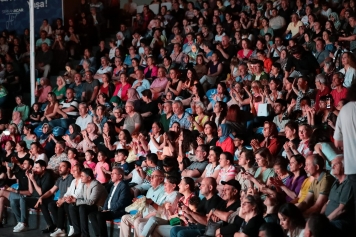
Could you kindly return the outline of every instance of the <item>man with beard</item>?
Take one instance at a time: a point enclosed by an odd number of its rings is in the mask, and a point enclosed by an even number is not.
[[[2,227],[3,210],[4,210],[5,205],[8,206],[9,202],[12,207],[13,205],[13,200],[21,198],[22,195],[30,195],[30,193],[28,189],[28,179],[25,173],[26,173],[27,170],[31,170],[34,164],[34,160],[27,158],[23,159],[23,160],[21,165],[19,165],[20,169],[16,170],[9,167],[9,163],[6,163],[7,175],[9,179],[16,179],[18,183],[18,187],[17,189],[11,188],[9,188],[5,190],[0,190],[0,227]]]
[[[46,162],[42,160],[36,161],[32,170],[26,170],[26,175],[28,179],[28,189],[31,195],[27,196],[21,196],[21,198],[15,199],[13,201],[12,210],[18,223],[14,228],[13,232],[22,232],[27,230],[28,223],[27,222],[27,212],[28,208],[35,206],[39,198],[45,193],[50,190],[54,183],[52,177],[51,173],[46,168]],[[46,208],[43,208],[47,205],[42,205],[41,210],[45,219],[47,223],[51,222],[50,214]],[[46,203],[50,202],[53,198],[42,199],[42,203]]]
[[[65,227],[65,216],[66,212],[69,217],[68,206],[61,205],[63,202],[63,197],[70,185],[74,177],[70,174],[71,164],[69,161],[63,161],[59,164],[58,171],[60,176],[57,180],[54,186],[40,197],[36,203],[35,208],[41,207],[41,209],[51,213],[53,217],[54,221],[52,219],[46,220],[47,228],[42,231],[44,233],[52,233],[53,231],[53,236],[58,236],[65,235],[64,227]],[[51,198],[58,190],[60,194],[57,202]],[[44,199],[49,199],[49,202],[45,202]]]

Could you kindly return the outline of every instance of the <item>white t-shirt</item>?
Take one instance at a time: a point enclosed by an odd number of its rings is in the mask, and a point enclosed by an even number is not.
[[[352,174],[356,174],[356,155],[355,157],[356,151],[356,102],[353,101],[346,104],[341,110],[337,119],[334,135],[334,139],[339,141],[343,141],[344,153],[344,159],[345,165],[344,164],[345,174],[349,175]]]

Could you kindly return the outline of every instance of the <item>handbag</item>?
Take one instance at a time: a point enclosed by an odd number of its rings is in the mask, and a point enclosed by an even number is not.
[[[209,220],[206,227],[204,234],[198,237],[215,237],[216,230],[220,228],[221,226],[222,228],[223,222],[224,221],[221,221],[215,222],[210,219]]]
[[[266,103],[260,103],[258,106],[258,111],[257,116],[260,117],[266,117],[270,115],[270,104]]]
[[[179,217],[176,217],[171,219],[170,218],[169,222],[171,226],[174,226],[182,224],[181,223],[181,221]]]

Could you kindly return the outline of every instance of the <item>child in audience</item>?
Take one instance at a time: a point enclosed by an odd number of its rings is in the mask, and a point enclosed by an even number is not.
[[[129,181],[129,186],[132,187],[143,183],[143,178],[139,175],[138,170],[141,166],[144,159],[140,159],[140,160],[135,161],[135,167],[131,172],[129,175],[125,176],[125,180],[127,180],[131,179],[130,183]]]
[[[85,160],[83,164],[85,168],[91,168],[94,172],[96,165],[97,164],[93,161],[95,157],[95,155],[96,155],[94,151],[90,150],[87,150],[85,153]]]
[[[130,171],[130,169],[128,163],[127,164],[126,160],[129,154],[129,151],[126,149],[120,149],[115,152],[114,162],[112,164],[112,169],[115,168],[122,168],[124,171],[125,175],[129,175]],[[110,170],[109,172],[108,170],[107,173],[111,174]]]
[[[71,162],[71,167],[72,167],[79,163],[77,159],[78,155],[78,154],[77,150],[73,148],[69,148],[67,154],[70,164]]]
[[[41,115],[40,110],[39,112],[40,107],[38,103],[34,103],[32,107],[32,109],[31,113],[29,117],[29,119],[32,125],[37,125],[40,121]]]
[[[107,156],[103,151],[99,151],[97,157],[98,161],[95,167],[94,171],[94,175],[96,175],[96,179],[102,184],[104,185],[109,182],[110,178],[106,175],[106,172],[109,171],[109,164],[106,162]]]
[[[244,140],[243,136],[240,134],[236,134],[234,137],[233,141],[234,143],[235,152],[234,153],[234,161],[238,161],[239,155],[243,148]]]

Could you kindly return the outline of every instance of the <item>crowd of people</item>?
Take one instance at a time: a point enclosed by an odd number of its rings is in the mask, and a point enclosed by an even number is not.
[[[217,0],[201,1],[173,0],[168,7],[163,3],[157,15],[145,5],[142,13],[136,13],[134,1],[127,2],[121,15],[112,11],[120,6],[120,1],[81,0],[76,14],[65,23],[58,18],[53,25],[44,18],[37,41],[35,63],[38,76],[35,87],[36,103],[30,105],[21,97],[29,69],[29,29],[22,36],[3,30],[0,40],[0,135],[1,154],[0,183],[0,227],[6,225],[6,207],[10,206],[17,222],[12,232],[22,232],[28,229],[28,208],[40,209],[48,227],[41,232],[56,236],[88,237],[91,229],[97,236],[108,237],[106,221],[120,222],[120,237],[129,237],[133,226],[135,237],[187,237],[191,236],[222,237],[305,237],[352,236],[355,227],[356,173],[356,82],[356,0],[310,1]],[[114,38],[106,39],[108,22],[121,24]],[[57,76],[55,87],[49,80],[50,76]],[[11,120],[6,119],[5,111],[12,111]],[[155,0],[150,4],[161,4],[160,0]]]

